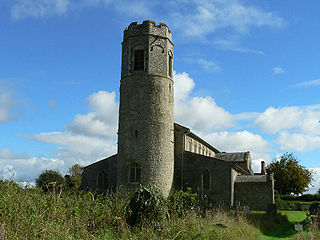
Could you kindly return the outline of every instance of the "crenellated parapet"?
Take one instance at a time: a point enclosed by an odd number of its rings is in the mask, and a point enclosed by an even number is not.
[[[172,42],[172,34],[167,25],[161,22],[158,26],[154,21],[149,20],[147,21],[143,21],[142,25],[137,23],[139,22],[134,22],[129,25],[124,31],[123,39],[124,41],[129,38],[138,36],[140,37],[143,35],[152,35],[163,38],[169,39],[170,42]]]

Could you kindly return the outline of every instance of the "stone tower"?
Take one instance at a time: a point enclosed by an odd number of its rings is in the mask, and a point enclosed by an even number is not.
[[[144,21],[141,25],[136,22],[130,24],[124,31],[124,36],[122,44],[122,60],[120,94],[119,122],[118,135],[118,156],[117,185],[129,188],[135,188],[139,183],[146,185],[155,187],[161,190],[164,196],[168,196],[173,182],[174,160],[174,106],[173,81],[172,77],[173,73],[173,51],[172,34],[166,25],[162,23],[156,25],[154,21]]]

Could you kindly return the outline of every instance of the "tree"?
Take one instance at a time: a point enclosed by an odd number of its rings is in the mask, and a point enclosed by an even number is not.
[[[80,187],[83,170],[83,167],[78,164],[75,164],[69,168],[69,174],[67,175],[65,175],[66,184],[68,188],[72,190],[76,190]]]
[[[307,191],[312,180],[312,171],[308,170],[304,166],[300,165],[296,157],[291,153],[285,153],[281,155],[280,160],[274,159],[267,167],[267,173],[273,173],[275,180],[275,190],[279,193],[283,195],[290,194],[292,193],[297,195]]]
[[[53,187],[63,187],[65,183],[65,179],[64,178],[59,171],[53,170],[44,170],[36,180],[36,187],[42,189],[46,192],[49,190],[50,191],[51,191],[55,188]]]

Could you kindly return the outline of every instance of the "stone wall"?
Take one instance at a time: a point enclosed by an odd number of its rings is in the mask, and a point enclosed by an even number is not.
[[[116,183],[117,167],[117,155],[114,155],[110,157],[97,162],[92,164],[85,167],[83,172],[81,184],[80,189],[84,190],[89,189],[99,191],[97,192],[105,191],[105,189],[98,189],[97,186],[97,178],[99,173],[103,171],[104,171],[108,174],[109,180],[109,190],[115,190],[117,185]]]
[[[200,194],[206,194],[210,200],[219,203],[227,203],[228,205],[232,205],[233,191],[233,175],[235,174],[230,163],[224,161],[201,155],[196,154],[189,152],[184,152],[184,173],[183,184],[185,189],[188,187],[192,188],[194,192],[198,192]],[[210,191],[202,191],[202,174],[207,168],[210,172],[211,176],[211,187]]]
[[[239,201],[242,206],[246,205],[250,207],[250,209],[255,210],[266,210],[269,203],[274,203],[274,200],[273,181],[269,180],[270,181],[262,182],[245,182],[235,183],[234,199],[235,201]]]

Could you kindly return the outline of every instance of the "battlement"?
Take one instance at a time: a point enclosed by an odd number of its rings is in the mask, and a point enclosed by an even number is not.
[[[150,35],[159,36],[163,38],[166,38],[172,41],[172,34],[168,27],[165,23],[161,23],[158,25],[153,21],[149,20],[147,21],[143,21],[142,25],[137,22],[132,22],[124,31],[124,36],[123,40],[125,40],[130,37],[132,37],[144,35]]]

